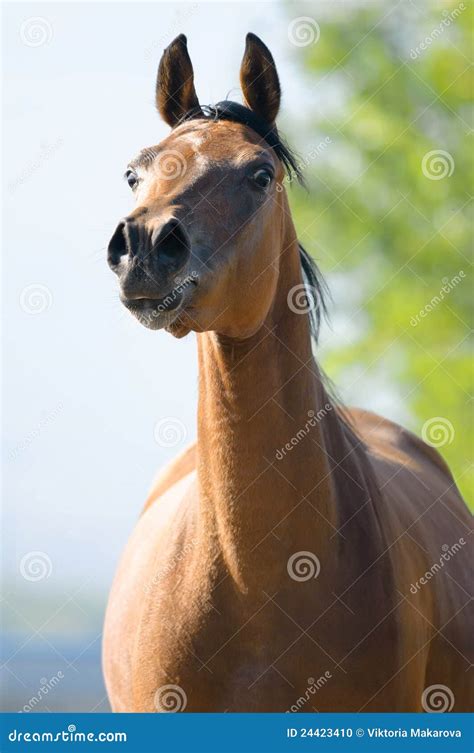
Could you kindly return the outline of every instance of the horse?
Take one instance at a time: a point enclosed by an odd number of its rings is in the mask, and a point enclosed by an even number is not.
[[[164,51],[158,68],[155,105],[171,130],[160,144],[142,150],[124,174],[135,196],[135,208],[118,224],[108,247],[108,263],[118,280],[121,302],[141,324],[155,331],[164,328],[176,338],[196,332],[199,372],[197,443],[183,451],[157,476],[118,567],[106,611],[103,644],[103,675],[114,712],[360,712],[468,711],[472,619],[468,555],[471,518],[448,467],[436,450],[406,429],[367,410],[348,408],[336,398],[316,359],[317,334],[325,303],[325,285],[314,261],[299,244],[286,193],[286,184],[300,175],[298,162],[275,124],[282,94],[272,53],[257,36],[248,33],[240,71],[243,104],[226,100],[207,107],[199,104],[185,35],[178,36]]]

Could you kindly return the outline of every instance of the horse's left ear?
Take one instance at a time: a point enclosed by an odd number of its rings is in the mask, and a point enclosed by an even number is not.
[[[156,84],[156,106],[163,119],[173,128],[185,114],[191,110],[200,107],[194,87],[194,72],[187,48],[187,40],[185,34],[180,34],[164,51],[159,66]]]
[[[277,70],[272,55],[264,43],[253,33],[248,33],[246,39],[246,46],[240,69],[240,81],[246,104],[257,114],[270,124],[275,121],[280,105],[281,92]]]

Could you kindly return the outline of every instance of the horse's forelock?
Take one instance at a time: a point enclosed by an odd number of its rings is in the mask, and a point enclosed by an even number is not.
[[[281,137],[275,124],[269,124],[246,106],[230,100],[223,100],[215,105],[199,106],[187,112],[180,121],[180,123],[195,119],[205,119],[211,121],[221,121],[226,120],[244,125],[250,128],[268,143],[284,166],[289,176],[304,185],[304,181],[299,162],[295,154]]]

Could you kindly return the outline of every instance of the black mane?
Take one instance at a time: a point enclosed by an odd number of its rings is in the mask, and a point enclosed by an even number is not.
[[[242,104],[228,100],[224,100],[214,105],[200,106],[186,113],[180,122],[193,119],[226,120],[242,124],[252,129],[268,143],[274,150],[278,158],[282,162],[290,177],[295,177],[302,185],[304,182],[297,158],[279,134],[275,124],[269,124],[254,112]]]
[[[327,300],[330,295],[327,284],[320,270],[315,261],[303,247],[300,243],[299,245],[300,259],[303,278],[307,291],[307,296],[309,304],[309,316],[311,333],[316,345],[318,341],[321,322],[323,318],[328,319]]]

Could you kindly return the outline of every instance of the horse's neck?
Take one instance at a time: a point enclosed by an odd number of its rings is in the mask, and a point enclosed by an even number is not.
[[[312,353],[308,316],[294,313],[288,306],[287,294],[291,287],[302,283],[298,249],[296,243],[285,256],[275,303],[264,325],[256,335],[243,342],[230,341],[209,332],[199,336],[199,354],[198,475],[202,518],[206,531],[217,537],[221,551],[235,580],[246,588],[261,554],[263,542],[283,529],[296,549],[303,546],[306,534],[308,505],[317,518],[322,540],[329,539],[329,529],[336,516],[331,478],[321,423],[327,410],[331,411]]]

